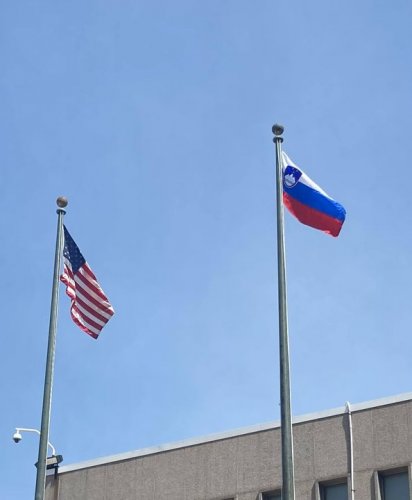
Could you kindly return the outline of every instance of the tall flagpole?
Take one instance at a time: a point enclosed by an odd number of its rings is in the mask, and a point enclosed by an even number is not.
[[[47,449],[49,438],[50,415],[52,391],[54,368],[58,307],[59,287],[59,280],[63,242],[63,218],[66,213],[64,209],[68,204],[67,199],[63,197],[59,197],[56,202],[58,206],[57,212],[58,216],[53,279],[51,305],[47,354],[44,387],[42,413],[37,468],[35,495],[35,500],[44,500],[45,496],[46,469]]]
[[[284,130],[283,126],[277,124],[272,127],[272,131],[275,137],[273,139],[276,149],[276,176],[277,210],[277,245],[278,267],[278,294],[279,316],[279,345],[280,367],[280,397],[281,419],[282,465],[282,500],[295,500],[294,471],[293,446],[293,440],[291,410],[291,395],[289,369],[289,350],[288,329],[286,283],[286,273],[284,227],[283,192],[283,177],[281,157],[281,144],[283,141],[282,135]]]

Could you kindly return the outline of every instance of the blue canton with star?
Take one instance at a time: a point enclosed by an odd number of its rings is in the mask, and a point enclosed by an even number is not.
[[[86,262],[78,247],[64,225],[64,233],[65,241],[63,253],[64,257],[68,259],[71,264],[74,275],[85,262]]]

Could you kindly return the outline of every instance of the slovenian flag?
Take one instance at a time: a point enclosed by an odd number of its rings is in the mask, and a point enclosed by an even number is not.
[[[346,213],[344,207],[334,200],[315,183],[295,164],[290,159],[283,151],[282,153],[283,189],[283,198],[284,204],[293,215],[302,223],[325,232],[335,237],[339,235],[342,226],[345,219]]]

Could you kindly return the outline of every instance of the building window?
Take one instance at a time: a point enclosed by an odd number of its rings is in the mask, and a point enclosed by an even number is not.
[[[279,491],[273,491],[269,492],[261,493],[260,498],[260,500],[281,500],[281,492]]]
[[[379,473],[379,481],[381,500],[409,500],[409,479],[407,470],[403,470],[401,471],[397,470],[396,472],[387,471]]]
[[[333,483],[319,484],[319,491],[321,500],[348,500],[348,489],[347,482],[342,482],[340,483]]]

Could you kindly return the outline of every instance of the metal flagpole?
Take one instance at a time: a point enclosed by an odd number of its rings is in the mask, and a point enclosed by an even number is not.
[[[63,218],[66,213],[64,209],[68,204],[67,199],[60,196],[57,200],[58,209],[57,210],[58,218],[53,279],[48,343],[45,376],[41,424],[37,469],[35,495],[35,500],[44,500],[45,496],[46,469],[47,449],[49,438],[50,415],[52,391],[54,366],[57,323],[58,310],[59,280],[63,242]]]
[[[283,191],[283,177],[281,157],[281,144],[283,141],[282,135],[284,130],[283,126],[277,124],[272,127],[272,131],[275,137],[273,139],[276,149],[276,182],[277,204],[277,244],[278,266],[278,293],[279,315],[279,345],[280,367],[280,397],[281,419],[282,465],[282,500],[295,500],[294,471],[293,446],[293,440],[291,410],[291,397],[289,367],[289,349],[288,330],[286,284],[286,274],[284,228]]]

